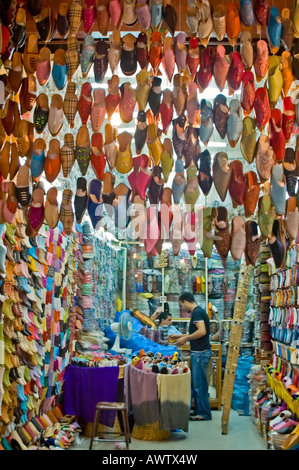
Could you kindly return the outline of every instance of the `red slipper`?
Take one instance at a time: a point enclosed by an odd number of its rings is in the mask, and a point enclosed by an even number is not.
[[[247,184],[246,178],[243,172],[243,165],[241,160],[234,160],[230,163],[231,171],[231,175],[229,185],[229,191],[234,207],[239,205],[243,205],[246,188],[246,182]]]
[[[252,111],[254,106],[255,94],[254,76],[252,72],[250,70],[246,70],[244,73],[242,81],[241,100],[241,104],[243,109],[244,115],[244,116],[248,116]]]
[[[108,120],[110,121],[111,118],[113,114],[117,109],[120,103],[121,97],[120,91],[119,88],[119,78],[117,75],[113,75],[111,79],[107,81],[108,85],[108,93],[105,98],[106,109],[107,113]]]
[[[101,133],[94,133],[92,134],[91,143],[91,164],[95,173],[97,179],[101,181],[103,180],[104,176],[106,162],[104,153],[103,148],[103,138]]]
[[[81,119],[82,125],[87,125],[87,123],[90,117],[92,106],[92,88],[91,83],[87,82],[86,82],[82,85],[81,92],[78,103],[78,112]]]
[[[212,48],[208,46],[208,47],[201,50],[200,63],[200,67],[196,75],[195,80],[199,88],[200,92],[201,92],[206,89],[210,82],[212,78],[212,65],[213,63]]]
[[[267,91],[265,87],[261,87],[256,90],[255,94],[254,107],[256,119],[256,123],[259,130],[262,131],[266,124],[269,122],[271,113]]]
[[[140,156],[140,166],[139,171],[136,177],[135,184],[137,192],[142,199],[145,200],[146,196],[146,192],[151,180],[152,176],[152,169],[153,168],[149,167],[150,161],[150,160],[148,156],[144,154],[143,154],[141,155]]]
[[[187,57],[187,66],[189,70],[189,72],[192,78],[192,80],[194,80],[200,61],[200,54],[199,43],[198,38],[194,37],[191,37],[189,41],[189,47]]]
[[[292,96],[288,96],[284,98],[283,103],[282,127],[282,128],[286,141],[289,141],[292,135],[293,128],[295,121],[295,110],[293,101],[291,97]]]
[[[285,152],[285,145],[286,141],[285,136],[282,129],[282,114],[280,110],[276,108],[271,110],[270,127],[270,144],[274,152],[275,156],[277,162],[284,160]]]
[[[173,110],[174,108],[173,103],[173,99],[171,90],[167,88],[163,92],[163,96],[162,101],[161,101],[159,110],[161,122],[162,122],[162,132],[166,134],[169,127],[172,121],[173,115]]]
[[[244,70],[244,66],[240,55],[237,51],[233,51],[231,55],[231,64],[228,72],[227,79],[227,83],[230,90],[230,94],[233,94],[234,91],[238,90],[241,84],[243,78]]]
[[[245,212],[245,216],[246,218],[251,216],[254,215],[257,204],[259,198],[260,190],[260,185],[257,180],[257,175],[254,171],[250,171],[246,173],[245,172],[246,182],[246,190],[244,196],[244,203],[243,201]]]

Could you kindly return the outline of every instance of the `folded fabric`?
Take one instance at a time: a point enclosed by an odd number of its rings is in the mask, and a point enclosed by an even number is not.
[[[66,369],[64,381],[64,409],[66,414],[79,416],[87,422],[93,422],[97,403],[103,401],[108,401],[115,402],[117,397],[119,370],[118,366],[99,368],[83,368],[76,366],[68,365]],[[101,411],[100,418],[100,423],[113,428],[115,417],[115,412],[107,411]]]
[[[128,384],[127,397],[130,397],[131,405],[133,411],[134,421],[138,426],[143,426],[148,424],[157,422],[159,419],[159,408],[157,382],[157,374],[150,372],[145,372],[134,367],[135,366],[130,365],[128,371],[129,374],[128,379]]]
[[[159,428],[167,431],[171,431],[175,429],[180,429],[188,433],[189,423],[190,402],[191,392],[191,375],[190,370],[187,373],[174,375],[170,374],[157,374],[158,397],[159,399],[160,407]]]

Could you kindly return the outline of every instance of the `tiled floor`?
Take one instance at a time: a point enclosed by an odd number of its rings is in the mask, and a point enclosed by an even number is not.
[[[177,450],[266,450],[266,444],[261,434],[249,416],[240,416],[236,411],[231,410],[226,435],[222,434],[222,428],[221,424],[222,416],[222,411],[213,410],[213,419],[210,421],[196,422],[190,422],[189,433],[178,432],[172,433],[172,439],[165,441],[152,441],[138,440],[133,438],[130,446],[130,450],[156,450],[160,451]],[[89,448],[89,438],[80,435],[71,450],[85,450]],[[111,450],[115,449],[115,443],[94,442],[93,450]]]

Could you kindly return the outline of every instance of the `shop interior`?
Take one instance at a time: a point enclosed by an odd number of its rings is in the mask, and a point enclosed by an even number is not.
[[[0,109],[0,450],[223,450],[297,450],[299,445],[299,338],[298,334],[299,122],[298,106],[299,86],[299,5],[296,1],[260,0],[116,0],[0,0],[1,36]],[[212,421],[190,422],[192,408],[190,342],[180,347],[170,333],[188,334],[191,314],[180,307],[179,296],[188,291],[208,316],[212,354],[207,373]],[[157,311],[171,314],[171,326],[161,326]]]

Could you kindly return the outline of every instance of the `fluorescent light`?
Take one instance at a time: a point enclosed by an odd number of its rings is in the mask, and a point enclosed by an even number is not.
[[[226,147],[227,145],[227,143],[225,142],[208,142],[208,145],[206,146],[211,147]]]

